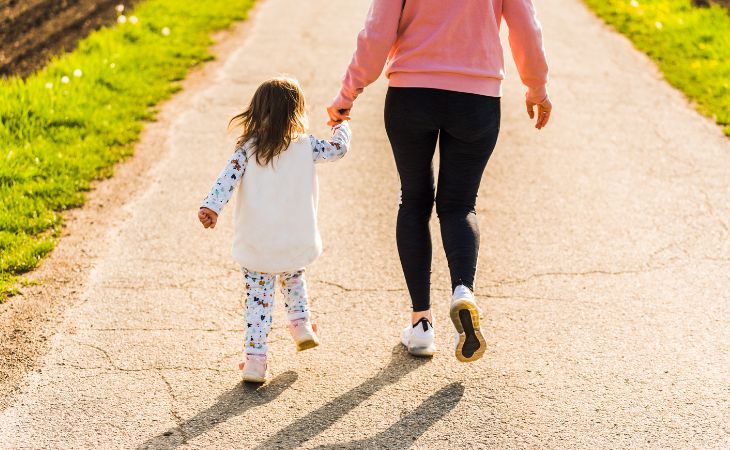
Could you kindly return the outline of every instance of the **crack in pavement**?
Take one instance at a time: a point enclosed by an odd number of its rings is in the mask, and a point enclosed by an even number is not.
[[[234,372],[238,369],[220,369],[208,367],[171,366],[162,366],[148,367],[135,369],[116,367],[111,368],[100,366],[85,366],[67,363],[56,363],[55,365],[59,367],[68,368],[79,370],[106,370],[106,372],[84,376],[90,378],[113,373],[116,371],[123,372],[138,373],[164,370],[169,371],[207,371],[219,373],[225,373]]]
[[[704,198],[704,203],[709,212],[720,224],[724,231],[724,235],[726,236],[730,230],[727,223],[718,215],[716,210],[711,200],[709,195],[706,190],[701,187],[698,189]]]
[[[187,443],[188,439],[187,433],[183,427],[184,422],[179,414],[176,409],[177,398],[171,385],[161,370],[157,370],[157,372],[164,383],[171,402],[170,407],[170,413],[174,420],[177,426],[176,428],[179,432],[182,438],[182,444]]]
[[[630,269],[613,271],[611,270],[599,269],[577,272],[566,272],[558,271],[537,273],[531,274],[523,278],[519,278],[498,280],[494,282],[493,287],[498,287],[504,285],[524,284],[536,278],[553,277],[558,277],[562,276],[569,277],[574,277],[596,275],[601,275],[616,276],[636,274],[646,273],[659,270],[680,267],[678,266],[658,266],[654,267],[649,267],[641,269]]]
[[[404,288],[352,288],[336,282],[327,280],[313,280],[312,283],[315,284],[322,284],[328,286],[335,287],[343,291],[348,292],[404,292],[408,290]]]
[[[523,284],[534,279],[538,278],[558,276],[570,276],[575,277],[579,276],[600,275],[620,276],[621,275],[645,273],[669,268],[682,267],[680,266],[658,266],[654,267],[649,267],[641,269],[630,269],[614,271],[602,269],[598,269],[576,272],[568,272],[558,271],[535,273],[522,278],[506,279],[493,281],[488,284],[489,287],[499,287],[503,285]],[[405,288],[396,289],[380,288],[351,288],[335,282],[323,280],[316,280],[315,283],[319,283],[338,288],[346,292],[408,292]],[[440,292],[450,292],[450,290],[439,288],[432,288],[431,291]]]
[[[122,367],[116,364],[107,350],[91,344],[74,341],[77,345],[89,347],[100,352],[113,370],[124,372],[140,372],[166,370],[178,370],[199,371],[206,370],[220,373],[229,371],[217,368],[209,367],[172,366],[170,367],[159,366],[136,368],[128,368]],[[69,367],[82,370],[100,369],[104,367],[86,367],[73,364],[63,363],[58,363],[55,365]]]
[[[125,328],[78,328],[79,331],[103,332],[124,331],[159,332],[220,332],[224,333],[233,332],[241,332],[246,331],[242,328],[238,329],[204,328],[143,328],[127,327]]]

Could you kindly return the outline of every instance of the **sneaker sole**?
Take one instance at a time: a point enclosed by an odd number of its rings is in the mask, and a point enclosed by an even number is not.
[[[436,351],[434,346],[429,346],[425,347],[407,347],[408,353],[414,356],[425,357],[432,357]]]
[[[407,339],[401,334],[401,344],[406,347],[407,352],[413,356],[422,357],[432,357],[436,352],[436,347],[433,343],[429,345],[421,346],[409,346]]]
[[[298,352],[314,348],[320,345],[318,341],[314,339],[304,341],[296,343],[296,348]]]
[[[486,350],[486,342],[481,332],[479,313],[475,305],[466,299],[462,299],[454,302],[451,307],[450,312],[451,319],[459,335],[459,340],[455,351],[455,355],[458,360],[462,362],[472,362],[481,358]]]
[[[267,380],[266,379],[265,377],[260,377],[252,375],[248,375],[244,374],[242,378],[244,382],[257,383],[263,383]]]

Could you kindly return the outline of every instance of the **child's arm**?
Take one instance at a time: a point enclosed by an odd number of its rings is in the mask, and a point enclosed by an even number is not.
[[[202,203],[198,213],[198,218],[205,228],[215,228],[217,221],[218,215],[224,206],[228,203],[236,186],[240,181],[245,171],[245,168],[248,161],[246,151],[246,145],[237,148],[233,155],[229,159],[207,196]]]
[[[329,141],[316,139],[314,136],[310,136],[313,152],[313,159],[315,163],[334,161],[341,159],[347,153],[350,143],[352,135],[351,131],[347,122],[343,122],[332,127],[333,136]]]

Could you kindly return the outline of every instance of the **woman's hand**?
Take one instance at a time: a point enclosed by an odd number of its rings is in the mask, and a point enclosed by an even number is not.
[[[531,119],[535,118],[535,114],[534,107],[537,106],[537,121],[535,127],[539,130],[546,126],[549,120],[551,114],[552,108],[552,104],[548,96],[540,103],[535,103],[528,100],[526,102],[527,112],[530,118]]]
[[[218,214],[210,209],[204,207],[199,209],[198,215],[198,219],[199,219],[204,228],[214,228],[217,222]]]
[[[333,105],[327,108],[327,112],[330,120],[327,122],[329,126],[333,126],[341,123],[346,120],[350,120],[350,113],[351,109],[339,109]]]

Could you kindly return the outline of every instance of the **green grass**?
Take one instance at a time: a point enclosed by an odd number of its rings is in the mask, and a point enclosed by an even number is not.
[[[131,154],[145,122],[154,119],[156,105],[179,89],[179,82],[194,65],[210,59],[211,32],[225,28],[234,21],[244,19],[254,0],[147,0],[139,4],[128,16],[135,15],[139,21],[135,25],[129,22],[96,31],[80,42],[77,49],[53,60],[46,67],[25,80],[13,77],[0,80],[0,301],[16,292],[20,274],[33,269],[54,246],[58,237],[64,210],[82,205],[93,180],[111,176],[114,164]],[[75,69],[81,70],[81,76],[74,76]]]
[[[699,111],[713,118],[730,136],[730,17],[728,11],[717,5],[707,8],[694,8],[688,0],[584,0],[599,16],[629,38],[638,49],[648,54],[658,65],[668,82],[685,93],[696,104]]]

